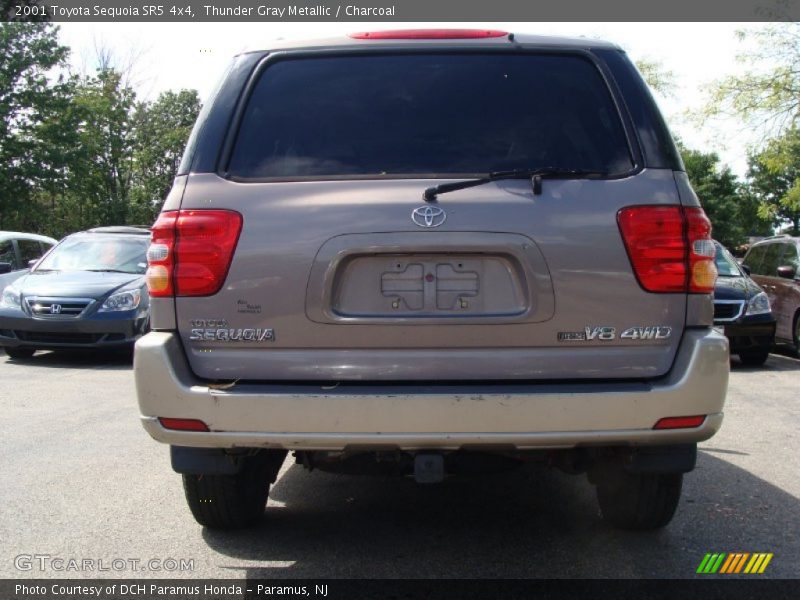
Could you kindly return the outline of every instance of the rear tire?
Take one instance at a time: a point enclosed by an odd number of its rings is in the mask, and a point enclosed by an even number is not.
[[[203,526],[215,529],[234,529],[246,527],[258,521],[264,515],[270,484],[274,481],[285,456],[285,452],[273,451],[263,451],[256,455],[245,458],[242,470],[234,475],[183,475],[183,485],[187,503],[196,521]]]
[[[34,349],[26,348],[12,348],[6,347],[5,351],[8,356],[13,359],[29,359],[34,355],[35,351]]]
[[[679,473],[657,474],[652,473],[640,474],[631,474],[619,469],[597,484],[597,497],[603,519],[618,528],[629,530],[652,530],[666,526],[672,519],[679,501],[683,476]]]
[[[739,356],[742,363],[747,366],[761,366],[765,363],[769,356],[769,350],[764,351],[749,353],[740,353]]]

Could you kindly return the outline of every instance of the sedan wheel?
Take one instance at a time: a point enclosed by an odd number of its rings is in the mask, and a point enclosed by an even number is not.
[[[793,341],[795,354],[800,358],[800,311],[795,316],[794,337]]]

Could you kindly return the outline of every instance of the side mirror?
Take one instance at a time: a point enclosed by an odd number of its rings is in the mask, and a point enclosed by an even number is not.
[[[13,270],[13,266],[11,263],[5,262],[0,262],[0,275],[9,273]]]
[[[789,279],[794,279],[797,269],[793,266],[786,265],[784,266],[778,266],[777,273],[779,277]]]
[[[746,275],[750,276],[751,274],[751,268],[748,266],[743,264],[739,266],[741,267],[741,268],[745,273]]]

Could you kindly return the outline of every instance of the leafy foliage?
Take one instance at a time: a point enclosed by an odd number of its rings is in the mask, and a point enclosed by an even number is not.
[[[754,49],[737,57],[747,68],[744,74],[727,77],[715,83],[705,112],[709,116],[731,114],[741,116],[749,125],[759,128],[768,136],[782,134],[790,128],[797,126],[800,119],[800,22],[774,24],[753,32],[741,31],[737,34],[742,41],[753,41]]]
[[[63,123],[62,114],[68,110],[73,82],[58,74],[65,65],[68,50],[57,42],[57,29],[51,25],[14,23],[0,23],[0,228],[8,228],[13,225],[36,229],[41,223],[41,215],[30,207],[30,199],[36,189],[52,190],[62,184],[73,135]]]
[[[163,93],[152,103],[138,103],[133,118],[134,125],[133,152],[133,185],[128,218],[131,223],[152,223],[160,210],[161,203],[168,192],[179,166],[185,145],[200,109],[200,100],[195,90],[182,90],[178,92],[169,91]]]
[[[125,81],[124,77],[105,61],[94,75],[79,77],[65,75],[68,49],[58,44],[56,28],[50,25],[23,23],[0,23],[0,229],[17,229],[40,232],[60,237],[70,232],[95,226],[152,223],[177,171],[182,151],[200,108],[199,98],[193,89],[162,93],[154,102],[137,101],[135,92]]]
[[[779,226],[791,223],[791,235],[800,235],[800,131],[793,126],[784,135],[769,142],[764,150],[750,157],[748,175],[752,192],[758,198],[760,215]]]
[[[768,235],[770,231],[770,223],[759,216],[758,209],[758,199],[752,195],[746,187],[741,184],[727,166],[720,166],[718,156],[714,153],[709,153],[688,149],[679,144],[679,146],[689,179],[713,225],[713,237],[729,248],[735,248],[746,241],[748,235]]]
[[[675,94],[676,82],[674,72],[664,68],[663,64],[659,61],[644,59],[636,61],[636,66],[650,88],[655,92],[665,97],[673,97]]]

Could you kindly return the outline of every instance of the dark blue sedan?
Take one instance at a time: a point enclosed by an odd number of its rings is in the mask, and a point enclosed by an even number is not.
[[[715,259],[718,275],[714,293],[714,323],[717,329],[723,332],[729,338],[730,354],[738,354],[743,364],[757,366],[764,364],[774,343],[776,322],[767,294],[750,278],[748,273],[721,244],[715,241],[716,251]]]
[[[70,235],[62,240],[25,274],[3,290],[0,300],[0,344],[11,358],[28,358],[37,350],[56,350],[70,348],[129,348],[149,328],[149,301],[144,277],[147,266],[146,254],[150,238],[150,230],[131,227],[104,227]]]

